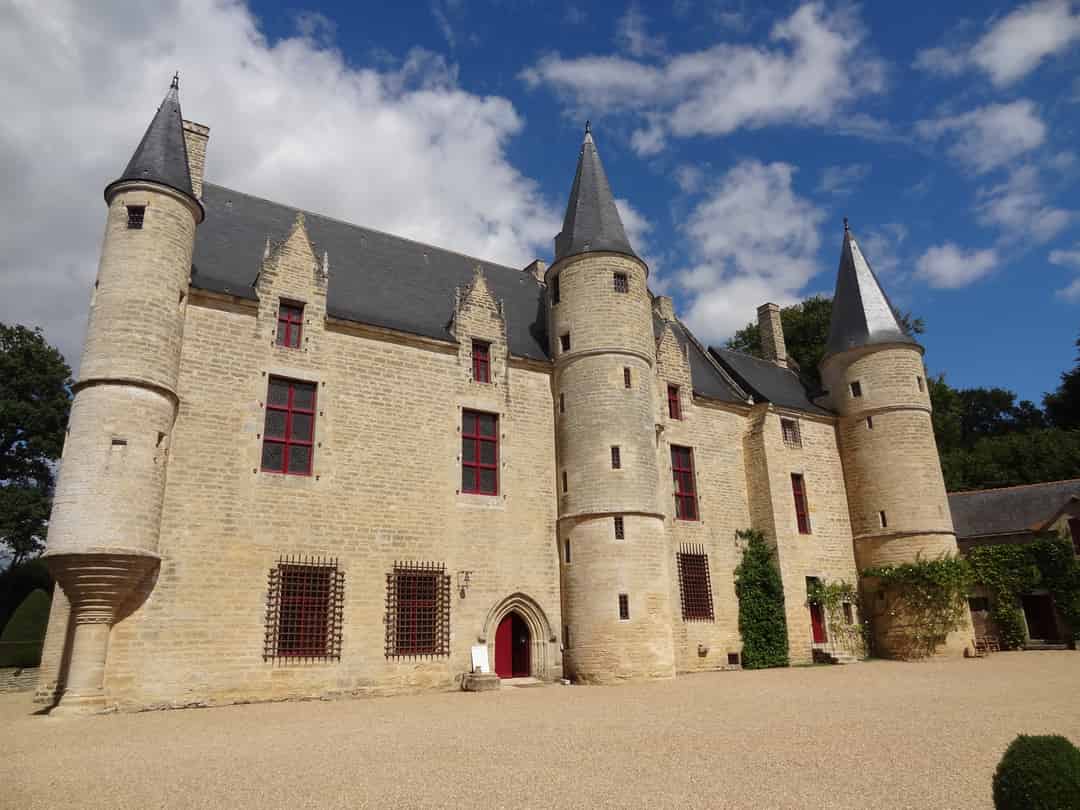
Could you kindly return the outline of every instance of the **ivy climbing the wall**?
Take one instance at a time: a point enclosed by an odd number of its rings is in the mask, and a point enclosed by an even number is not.
[[[822,606],[825,613],[830,639],[834,648],[840,648],[854,655],[864,655],[868,648],[869,636],[869,626],[862,609],[858,588],[854,585],[845,581],[825,582],[814,580],[808,590],[808,601]]]
[[[783,586],[779,572],[773,561],[774,553],[761,532],[751,529],[736,531],[736,538],[743,543],[743,558],[735,573],[735,583],[739,604],[739,627],[743,642],[742,666],[749,669],[787,666],[789,662]]]
[[[904,658],[919,658],[932,655],[945,641],[948,635],[964,626],[968,618],[967,598],[971,577],[967,562],[955,556],[944,556],[933,560],[918,559],[914,562],[866,569],[861,573],[865,577],[876,578],[886,597],[886,607],[874,619],[886,626],[893,655]]]

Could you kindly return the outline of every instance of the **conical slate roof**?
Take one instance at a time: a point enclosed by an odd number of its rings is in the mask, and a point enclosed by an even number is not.
[[[841,256],[833,303],[829,337],[826,348],[826,356],[864,346],[889,343],[917,343],[903,329],[900,319],[863,254],[845,219],[845,226]]]
[[[126,181],[151,181],[174,189],[196,200],[192,187],[178,92],[178,78],[174,77],[171,86],[122,175],[108,187]]]
[[[564,219],[562,231],[555,238],[555,262],[564,257],[586,252],[609,251],[636,256],[627,238],[588,123]]]

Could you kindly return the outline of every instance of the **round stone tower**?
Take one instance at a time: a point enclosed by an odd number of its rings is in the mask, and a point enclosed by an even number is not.
[[[625,233],[592,137],[587,127],[562,231],[555,239],[555,261],[545,275],[549,296],[548,325],[555,370],[553,382],[556,407],[559,508],[559,547],[562,565],[565,666],[568,677],[591,682],[625,678],[674,676],[670,583],[664,517],[658,502],[658,468],[653,389],[655,346],[646,264],[634,254]]]
[[[828,343],[820,370],[830,406],[840,414],[838,430],[857,564],[860,569],[957,554],[957,545],[931,420],[931,406],[921,347],[905,330],[846,223]],[[875,591],[867,594],[878,649],[890,654],[904,655],[903,617],[891,617],[886,593]],[[961,629],[950,638],[947,647],[962,649],[968,634]]]
[[[122,176],[104,189],[108,211],[102,254],[92,296],[87,336],[74,398],[50,522],[45,559],[70,602],[66,674],[58,710],[94,711],[104,705],[103,683],[111,625],[138,603],[138,594],[151,586],[159,561],[157,549],[169,443],[178,405],[177,388],[185,309],[196,225],[203,219],[203,209],[193,190],[178,97],[176,78]]]

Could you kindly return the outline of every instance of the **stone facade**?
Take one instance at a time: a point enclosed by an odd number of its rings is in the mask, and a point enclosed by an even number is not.
[[[460,687],[478,646],[496,661],[502,620],[516,613],[528,646],[528,674],[548,681],[565,676],[591,683],[737,666],[741,650],[733,572],[742,557],[735,532],[755,526],[774,543],[786,595],[791,660],[808,663],[813,651],[807,579],[857,581],[859,566],[909,557],[915,550],[955,550],[929,419],[929,400],[914,390],[922,356],[909,348],[847,352],[826,366],[834,411],[794,409],[746,394],[675,319],[670,300],[651,296],[645,263],[626,252],[620,223],[610,249],[586,250],[529,265],[520,275],[544,300],[549,357],[541,360],[513,352],[505,305],[480,267],[446,304],[447,337],[437,338],[330,314],[334,256],[314,241],[301,211],[286,234],[269,233],[249,298],[191,281],[192,250],[200,220],[207,127],[184,123],[192,196],[151,180],[110,185],[104,247],[46,552],[63,590],[54,598],[37,697],[70,709],[143,708]],[[266,626],[274,622],[273,584],[280,561],[299,557],[337,566],[340,626],[334,655],[294,658],[274,654]],[[433,654],[401,654],[390,642],[396,615],[388,597],[396,565],[437,565],[449,580],[448,647]],[[314,389],[311,474],[267,473],[262,462],[271,378],[305,384]],[[478,412],[497,419],[496,495],[463,492],[463,413]],[[713,615],[685,617],[679,554],[706,557]],[[671,447],[691,450],[696,508],[690,518],[676,514]],[[282,306],[302,307],[302,337],[295,346],[280,345],[276,331]],[[767,355],[789,374],[777,309],[770,304]],[[730,398],[702,393],[704,373],[730,382]],[[804,482],[808,525],[798,524],[792,475]],[[486,347],[489,380],[473,378],[479,347]],[[128,227],[128,205],[145,207],[142,228]],[[858,377],[865,395],[856,403],[841,394]],[[881,509],[890,515],[888,532],[873,523]]]

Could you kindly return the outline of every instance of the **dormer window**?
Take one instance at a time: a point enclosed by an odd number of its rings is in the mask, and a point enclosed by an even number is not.
[[[288,302],[282,300],[279,305],[277,329],[276,345],[289,348],[299,348],[301,339],[304,307],[302,303]]]
[[[141,205],[130,205],[126,206],[127,212],[127,225],[128,229],[143,229],[145,211],[146,207]]]
[[[490,344],[484,341],[474,340],[472,344],[473,372],[473,378],[475,382],[482,383],[490,383]]]

